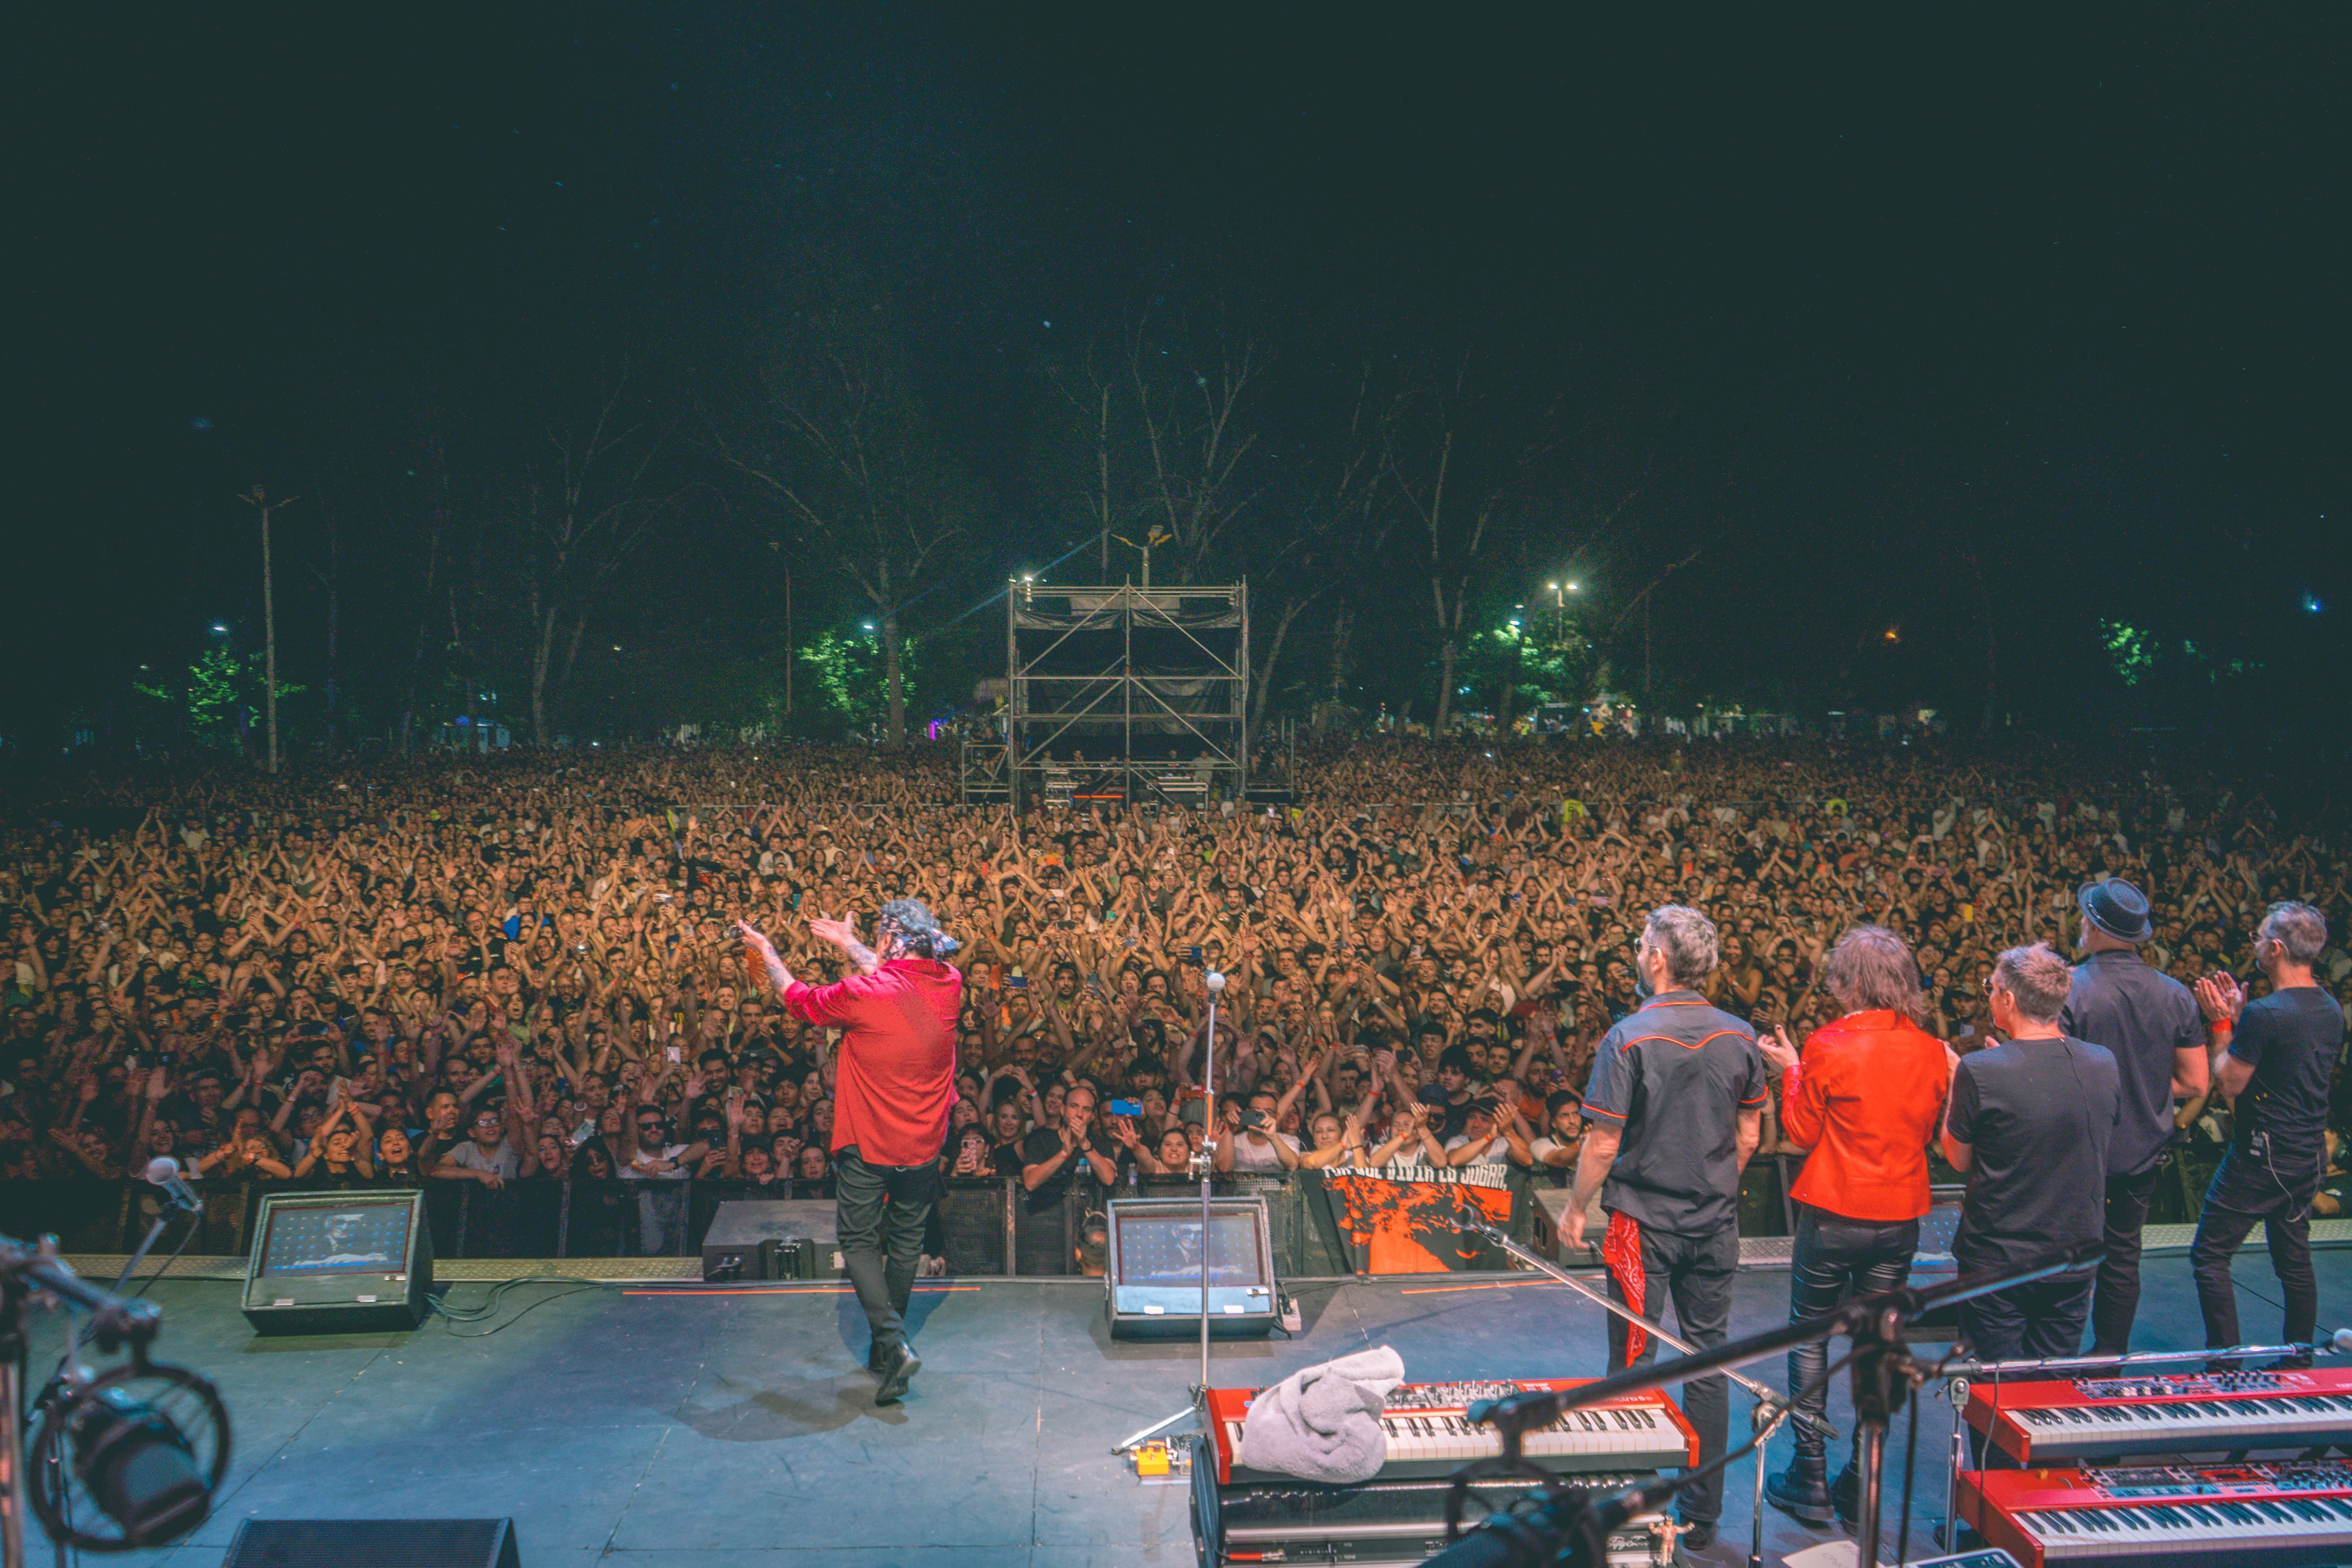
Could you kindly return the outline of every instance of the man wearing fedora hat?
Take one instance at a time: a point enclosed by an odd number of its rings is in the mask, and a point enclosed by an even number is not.
[[[2151,1197],[2174,1130],[2173,1100],[2203,1095],[2210,1081],[2202,1015],[2189,989],[2144,960],[2137,949],[2154,934],[2148,902],[2142,891],[2122,878],[2107,877],[2078,889],[2083,960],[2073,971],[2072,988],[2060,1023],[2068,1034],[2108,1049],[2118,1063],[2122,1105],[2109,1152],[2105,1204],[2104,1256],[2097,1271],[2092,1316],[2094,1354],[2126,1352],[2138,1301],[2142,1233]]]

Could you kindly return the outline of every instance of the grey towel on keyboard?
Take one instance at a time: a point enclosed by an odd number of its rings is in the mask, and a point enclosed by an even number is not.
[[[1386,1440],[1380,1418],[1386,1395],[1403,1379],[1403,1364],[1398,1353],[1385,1344],[1299,1371],[1254,1399],[1244,1419],[1237,1461],[1249,1469],[1326,1483],[1355,1483],[1370,1479],[1381,1470],[1386,1457]]]

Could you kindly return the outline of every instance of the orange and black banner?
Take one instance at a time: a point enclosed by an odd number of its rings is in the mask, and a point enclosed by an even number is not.
[[[1507,1228],[1512,1218],[1513,1196],[1503,1166],[1473,1166],[1456,1170],[1430,1166],[1396,1166],[1381,1169],[1336,1167],[1321,1171],[1323,1193],[1355,1270],[1379,1275],[1501,1269],[1506,1257],[1482,1237],[1460,1228],[1456,1218],[1467,1211],[1494,1225]]]

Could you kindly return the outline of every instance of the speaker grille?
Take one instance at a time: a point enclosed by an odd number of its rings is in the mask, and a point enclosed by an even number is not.
[[[514,1568],[517,1560],[508,1520],[256,1520],[242,1524],[225,1560],[224,1568]]]

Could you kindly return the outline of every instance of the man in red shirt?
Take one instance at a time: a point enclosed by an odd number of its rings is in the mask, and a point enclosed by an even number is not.
[[[940,1164],[954,1101],[955,1034],[963,977],[943,959],[959,946],[919,900],[901,898],[885,904],[877,915],[876,946],[869,948],[857,940],[853,917],[812,919],[810,934],[842,949],[856,973],[831,985],[812,987],[794,979],[768,938],[746,923],[737,923],[746,946],[763,965],[788,1013],[814,1025],[841,1029],[832,1137],[837,1206],[837,1237],[845,1267],[872,1328],[869,1368],[881,1376],[875,1403],[886,1406],[901,1400],[921,1364],[906,1337],[905,1320],[927,1218],[941,1192]]]
[[[1782,1074],[1782,1124],[1788,1139],[1811,1151],[1790,1193],[1799,1212],[1791,1270],[1791,1322],[1831,1311],[1844,1298],[1895,1288],[1906,1280],[1916,1247],[1919,1219],[1931,1207],[1926,1149],[1938,1124],[1954,1060],[1948,1047],[1917,1026],[1925,1008],[1916,962],[1903,937],[1875,925],[1851,928],[1831,949],[1823,978],[1846,1015],[1812,1033],[1800,1056],[1782,1030],[1758,1038],[1769,1068]],[[1798,1454],[1788,1470],[1768,1478],[1767,1493],[1773,1505],[1807,1523],[1827,1523],[1833,1511],[1852,1524],[1859,1509],[1860,1474],[1850,1459],[1833,1489],[1827,1482],[1824,1440],[1811,1428],[1794,1426]],[[1817,1342],[1790,1352],[1788,1387],[1799,1408],[1819,1416],[1825,1406],[1826,1346]]]

